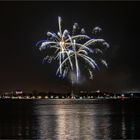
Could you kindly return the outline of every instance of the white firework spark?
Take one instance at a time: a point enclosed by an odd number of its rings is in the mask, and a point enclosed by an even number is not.
[[[106,47],[107,49],[109,46],[109,44],[103,39],[99,39],[91,38],[87,35],[84,33],[86,33],[84,28],[81,29],[81,33],[80,34],[76,34],[77,29],[79,29],[79,27],[78,23],[74,23],[72,32],[72,36],[70,33],[67,29],[63,30],[61,25],[62,21],[61,17],[58,17],[58,25],[59,29],[58,33],[47,32],[48,39],[46,40],[41,41],[37,43],[37,47],[39,44],[39,50],[42,50],[51,49],[55,50],[52,56],[47,55],[44,59],[44,60],[48,60],[48,62],[52,62],[54,60],[58,60],[59,65],[56,74],[58,74],[60,76],[65,77],[67,76],[69,72],[75,72],[77,81],[79,80],[80,76],[80,67],[79,60],[84,60],[83,62],[91,68],[89,69],[87,69],[89,73],[91,78],[89,79],[93,79],[93,74],[92,70],[99,69],[99,68],[93,57],[94,52],[98,53],[99,51],[102,55],[103,51],[101,49],[97,48],[95,48],[97,43],[99,43]],[[107,65],[106,61],[102,59],[101,61],[102,65],[103,63],[106,67]],[[91,56],[92,53],[92,58]]]
[[[80,70],[79,61],[77,60],[81,59],[85,61],[85,63],[89,64],[90,65],[92,69],[94,69],[98,68],[98,66],[96,62],[91,58],[87,55],[91,52],[88,50],[90,49],[86,50],[87,48],[83,45],[84,46],[80,45],[76,45],[75,40],[73,40],[74,42],[72,44],[73,49],[70,53],[70,56],[69,56],[72,62],[72,58],[74,58],[74,63],[72,64],[75,64],[76,76],[78,82],[80,75]],[[67,57],[61,64],[58,69],[57,72],[57,74],[69,59]]]

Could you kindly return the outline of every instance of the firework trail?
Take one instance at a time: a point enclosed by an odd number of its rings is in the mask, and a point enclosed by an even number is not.
[[[54,59],[54,61],[58,61],[58,68],[56,74],[63,77],[63,78],[67,76],[70,72],[74,72],[76,76],[76,80],[77,82],[80,78],[80,69],[81,71],[80,65],[81,61],[86,64],[85,70],[86,68],[89,74],[89,79],[93,79],[93,71],[97,69],[99,70],[99,67],[93,57],[94,57],[95,52],[96,54],[98,53],[103,54],[103,50],[102,52],[101,48],[97,48],[97,44],[101,46],[103,46],[107,48],[109,47],[109,44],[103,39],[98,39],[89,37],[86,33],[84,28],[81,28],[80,33],[77,33],[80,28],[79,27],[78,23],[74,23],[73,27],[72,34],[66,29],[62,30],[62,26],[61,25],[62,21],[61,17],[58,17],[58,27],[59,29],[57,34],[52,32],[47,32],[47,36],[48,36],[47,40],[38,41],[37,46],[39,46],[39,50],[45,50],[49,49],[53,50],[53,55],[48,55],[44,57],[43,61],[48,61],[50,64]],[[95,27],[92,32],[96,34],[99,32],[100,32],[103,30],[99,27]],[[101,59],[101,63],[107,67],[107,63],[105,60]],[[87,66],[88,64],[88,68]]]

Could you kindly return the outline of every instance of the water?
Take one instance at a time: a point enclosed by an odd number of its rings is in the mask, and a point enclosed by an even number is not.
[[[55,105],[47,104],[47,100],[0,100],[0,139],[36,139],[59,140],[82,140],[105,139],[107,140],[112,139],[140,139],[140,113],[139,109],[140,101],[126,100],[128,101],[113,100],[106,102],[90,104],[65,104],[64,100],[61,100],[63,104],[53,104]]]

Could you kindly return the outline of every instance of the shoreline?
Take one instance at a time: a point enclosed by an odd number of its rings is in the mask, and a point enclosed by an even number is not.
[[[44,105],[42,104],[55,105],[62,105],[77,104],[98,104],[102,103],[100,104],[105,103],[123,103],[128,102],[132,103],[136,102],[140,102],[140,99],[136,98],[128,98],[124,99],[0,99],[0,102],[6,102],[4,103],[9,102],[15,103],[19,102],[18,103],[27,102],[27,103],[32,102],[36,104],[40,104]]]

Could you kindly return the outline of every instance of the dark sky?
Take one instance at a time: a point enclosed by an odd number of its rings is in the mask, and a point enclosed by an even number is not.
[[[140,54],[139,56],[140,48],[139,44],[140,40],[140,34],[139,30],[140,26],[139,22],[140,12],[140,2],[0,2],[0,72],[0,91],[13,90],[20,89],[28,91],[32,91],[33,89],[42,90],[57,90],[61,91],[66,90],[70,88],[70,82],[67,80],[63,80],[55,76],[56,66],[53,64],[42,64],[42,59],[43,57],[40,51],[36,48],[35,44],[40,40],[46,38],[47,31],[52,31],[56,32],[58,29],[57,16],[61,16],[63,19],[63,25],[70,30],[74,22],[77,22],[87,30],[90,31],[94,26],[98,26],[102,27],[103,31],[102,35],[105,40],[110,44],[111,48],[107,51],[106,56],[109,65],[109,69],[104,69],[99,72],[95,72],[95,77],[93,81],[88,80],[78,86],[82,89],[92,89],[96,90],[98,89],[110,91],[132,90],[132,89],[136,90],[140,89]]]

